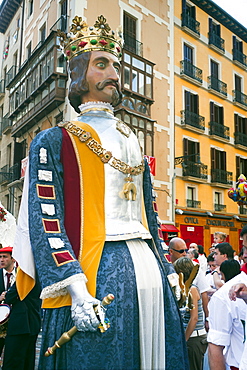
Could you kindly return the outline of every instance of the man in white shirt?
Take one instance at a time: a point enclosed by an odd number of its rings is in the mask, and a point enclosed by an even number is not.
[[[15,265],[15,260],[12,256],[12,247],[6,247],[0,249],[0,302],[4,301],[6,293],[10,287],[11,286],[12,286],[15,281],[16,274]],[[4,345],[4,338],[0,337],[0,356],[1,356]],[[1,317],[1,310],[0,313],[0,321],[2,320]]]
[[[245,321],[246,311],[246,305],[243,300],[239,300],[236,302],[231,301],[228,294],[231,287],[236,284],[242,283],[247,284],[247,275],[243,272],[242,272],[223,285],[212,297],[209,303],[209,330],[207,339],[209,344],[208,347],[210,370],[225,370],[226,366],[227,365],[233,368],[239,368],[239,364],[244,348],[244,327],[243,322]]]

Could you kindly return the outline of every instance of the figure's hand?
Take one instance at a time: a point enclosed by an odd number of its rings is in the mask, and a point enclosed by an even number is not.
[[[6,291],[5,291],[1,293],[0,297],[0,301],[3,301],[4,300],[6,295]]]
[[[72,298],[71,315],[74,322],[79,332],[80,331],[96,331],[99,325],[99,321],[96,316],[94,306],[100,304],[100,301],[90,295],[87,289],[85,282],[81,281],[76,281],[67,287],[67,289]]]
[[[245,284],[241,283],[235,285],[233,285],[229,291],[229,296],[230,300],[236,301],[236,298],[242,298],[247,304],[247,286]]]

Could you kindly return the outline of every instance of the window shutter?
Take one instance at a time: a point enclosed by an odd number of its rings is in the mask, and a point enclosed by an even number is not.
[[[212,102],[210,102],[210,122],[214,122],[215,120],[214,107],[214,103]]]
[[[183,148],[184,156],[187,156],[189,154],[188,151],[188,139],[184,138],[183,141]]]
[[[219,121],[223,126],[224,124],[224,108],[223,107],[219,107],[219,114],[220,118],[219,116]]]
[[[236,36],[233,35],[233,49],[236,49],[237,48],[236,41]]]
[[[222,153],[221,158],[221,168],[220,166],[221,169],[226,171],[226,152],[220,152]]]
[[[211,148],[211,168],[214,169],[216,168],[215,157],[215,149],[213,148]]]
[[[220,38],[221,36],[221,30],[220,25],[217,25],[217,34]]]
[[[240,175],[240,157],[238,156],[236,156],[236,182],[237,180]]]
[[[209,31],[211,34],[212,30],[212,18],[209,18]]]

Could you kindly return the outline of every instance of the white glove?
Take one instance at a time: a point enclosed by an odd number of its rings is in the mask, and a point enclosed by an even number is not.
[[[74,322],[79,332],[80,331],[96,331],[100,323],[96,316],[94,309],[94,306],[100,304],[100,301],[90,295],[87,289],[85,281],[77,281],[66,287],[72,299],[71,315]]]

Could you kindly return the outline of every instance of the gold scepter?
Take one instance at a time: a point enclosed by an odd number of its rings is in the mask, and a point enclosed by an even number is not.
[[[49,347],[45,353],[45,356],[48,357],[51,355],[53,355],[56,350],[66,343],[71,340],[72,337],[78,330],[76,326],[73,326],[71,329],[66,332],[63,333],[60,338],[56,341],[52,347]],[[100,323],[98,327],[101,332],[105,332],[110,326],[109,322],[104,322],[100,316],[101,316],[98,311],[98,306],[95,306],[95,312],[98,317],[100,321]],[[110,304],[114,299],[115,298],[113,294],[109,294],[105,297],[104,297],[101,303],[102,306],[106,306]]]

